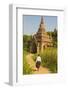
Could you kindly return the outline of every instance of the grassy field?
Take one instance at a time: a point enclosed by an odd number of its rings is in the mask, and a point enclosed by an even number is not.
[[[40,53],[41,59],[42,57],[42,66],[45,67],[49,68],[52,73],[57,73],[57,48],[53,48],[55,47],[51,48],[46,48],[44,52],[42,53]],[[37,54],[35,54],[33,58],[35,60],[36,60]]]

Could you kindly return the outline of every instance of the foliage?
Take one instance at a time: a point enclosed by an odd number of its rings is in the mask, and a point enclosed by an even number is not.
[[[23,74],[26,74],[24,75],[28,74],[32,74],[32,70],[30,66],[29,65],[26,60],[26,55],[29,54],[25,51],[24,50],[23,57]]]
[[[54,31],[48,32],[47,32],[50,37],[52,37],[53,43],[53,47],[57,47],[57,29],[54,29]]]
[[[51,48],[46,48],[46,50],[42,53],[40,53],[40,55],[42,59],[42,66],[45,67],[49,68],[52,73],[56,73],[57,71],[57,48],[53,48],[55,47]],[[33,58],[35,62],[37,55],[38,54],[34,54]]]
[[[47,48],[44,53],[41,54],[42,62],[42,66],[47,67],[54,73],[58,72],[57,71],[57,49],[55,48]]]
[[[29,51],[30,47],[30,42],[32,37],[30,36],[32,35],[24,35],[23,38],[23,46],[24,50]]]

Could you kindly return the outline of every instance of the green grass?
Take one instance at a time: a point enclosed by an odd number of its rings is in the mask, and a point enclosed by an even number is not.
[[[40,55],[42,59],[42,66],[45,67],[49,68],[52,73],[57,73],[57,48],[53,48],[55,47],[51,48],[46,48],[44,52],[42,53],[40,53]],[[33,58],[35,62],[37,55],[38,54],[34,54]]]
[[[23,73],[24,75],[28,74],[32,74],[32,70],[30,66],[29,65],[26,60],[26,55],[28,54],[25,50],[23,53]]]

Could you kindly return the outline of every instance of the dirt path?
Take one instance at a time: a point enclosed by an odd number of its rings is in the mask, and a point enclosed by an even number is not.
[[[36,69],[35,64],[35,63],[33,59],[32,58],[32,54],[29,54],[26,56],[27,62],[33,70],[33,73],[36,74],[41,74],[50,73],[49,69],[47,68],[45,68],[41,66],[38,72]]]

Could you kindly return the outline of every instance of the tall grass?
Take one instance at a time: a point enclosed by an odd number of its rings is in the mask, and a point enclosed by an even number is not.
[[[42,66],[45,67],[49,68],[52,73],[57,73],[57,48],[53,48],[55,47],[51,48],[46,48],[44,52],[42,53],[40,53],[41,58],[42,60]],[[33,58],[35,62],[37,55],[38,54],[35,54]]]
[[[57,48],[47,48],[44,53],[41,54],[42,62],[42,66],[44,67],[48,67],[52,73],[57,73]]]
[[[26,59],[26,55],[28,54],[25,50],[23,53],[23,73],[24,75],[28,74],[32,74],[32,70],[30,66],[27,62]]]

